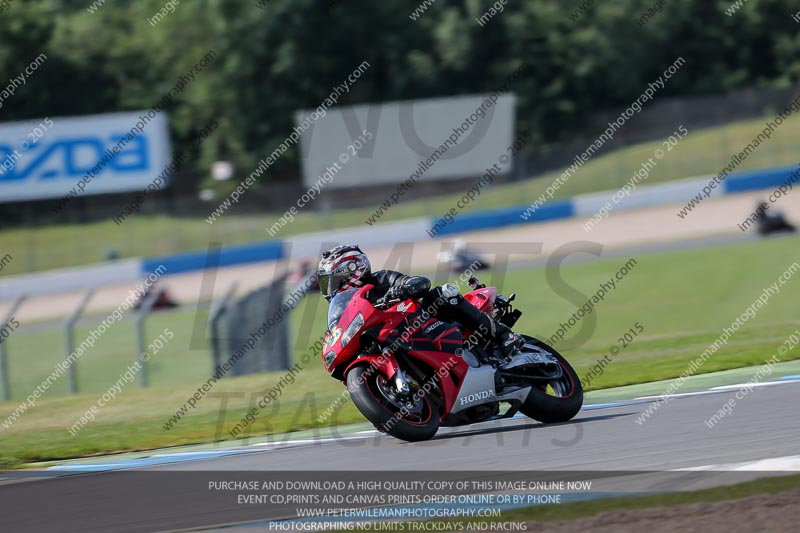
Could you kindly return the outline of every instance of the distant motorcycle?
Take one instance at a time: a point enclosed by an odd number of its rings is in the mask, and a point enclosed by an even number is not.
[[[795,226],[788,222],[781,213],[777,213],[773,214],[765,214],[757,220],[757,232],[761,235],[767,235],[775,233],[794,233],[796,230]]]
[[[331,300],[328,315],[328,328],[322,350],[323,364],[332,377],[345,382],[355,406],[379,430],[407,442],[431,439],[441,426],[455,426],[514,416],[518,412],[541,422],[552,423],[570,420],[580,411],[583,399],[582,385],[573,368],[557,351],[540,340],[524,335],[525,346],[507,357],[479,332],[467,330],[457,323],[447,323],[429,315],[416,300],[371,303],[366,297],[372,285],[339,293]],[[513,294],[507,298],[473,278],[469,281],[474,289],[465,295],[466,300],[512,328],[522,313],[512,308]],[[509,405],[505,411],[500,411],[500,403]]]

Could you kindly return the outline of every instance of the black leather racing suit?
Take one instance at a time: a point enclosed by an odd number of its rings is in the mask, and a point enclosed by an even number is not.
[[[385,297],[385,300],[412,298],[420,299],[424,308],[433,316],[445,321],[456,321],[470,329],[484,333],[502,346],[512,333],[508,327],[479,310],[469,302],[451,285],[445,298],[442,287],[431,288],[431,282],[428,278],[421,276],[408,276],[396,271],[386,270],[379,270],[362,278],[363,284],[372,284],[375,288],[370,290],[369,299],[373,304]]]

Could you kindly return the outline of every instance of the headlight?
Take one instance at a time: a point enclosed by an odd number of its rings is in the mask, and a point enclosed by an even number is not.
[[[362,314],[358,313],[351,322],[345,331],[342,336],[341,343],[342,347],[346,346],[355,334],[364,324],[364,318]]]
[[[336,352],[332,351],[329,351],[329,352],[325,354],[323,358],[324,362],[326,368],[329,368],[331,364],[336,357],[337,356]]]

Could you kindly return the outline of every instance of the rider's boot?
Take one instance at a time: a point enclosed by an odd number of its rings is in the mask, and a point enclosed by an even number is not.
[[[512,355],[514,351],[520,349],[524,344],[524,339],[518,334],[514,332],[508,327],[500,322],[486,315],[492,323],[490,327],[490,333],[493,339],[500,349],[502,357],[508,357]]]
[[[448,311],[456,320],[476,329],[476,334],[481,334],[493,340],[499,348],[501,357],[510,355],[524,344],[524,340],[520,335],[513,332],[510,328],[481,311],[467,301],[459,294],[448,293],[446,284],[442,292],[447,301],[446,309],[442,308],[441,311]],[[476,339],[465,339],[465,345],[469,346],[477,344]]]

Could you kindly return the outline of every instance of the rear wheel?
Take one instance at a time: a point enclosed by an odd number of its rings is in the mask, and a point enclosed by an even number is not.
[[[378,430],[400,439],[413,442],[430,439],[436,434],[440,423],[440,415],[438,407],[431,399],[429,395],[422,390],[405,394],[399,393],[394,385],[379,372],[366,365],[360,365],[351,369],[347,376],[347,384],[352,400],[359,410]]]
[[[561,377],[549,382],[535,381],[531,383],[531,391],[520,409],[522,413],[531,418],[544,423],[551,423],[564,422],[573,418],[581,410],[583,399],[583,393],[582,386],[577,374],[565,358],[554,349],[545,343],[535,338],[523,335],[527,343],[546,351],[557,361],[562,370]]]

